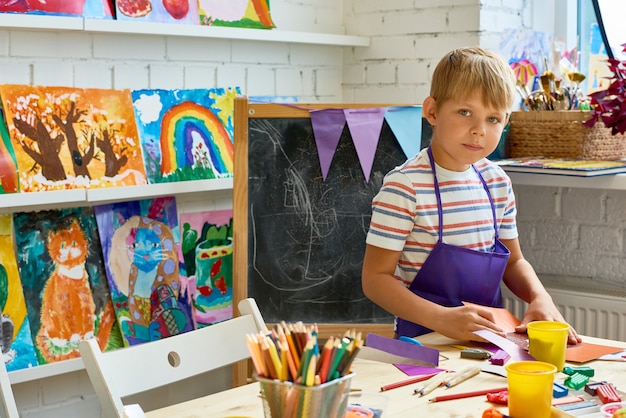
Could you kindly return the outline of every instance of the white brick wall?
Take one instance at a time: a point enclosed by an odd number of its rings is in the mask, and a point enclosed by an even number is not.
[[[514,186],[518,204],[518,225],[521,246],[525,256],[534,267],[544,283],[549,287],[557,288],[561,287],[593,290],[621,296],[626,295],[626,282],[625,278],[626,264],[625,250],[626,236],[624,209],[626,202],[626,191],[523,186]]]

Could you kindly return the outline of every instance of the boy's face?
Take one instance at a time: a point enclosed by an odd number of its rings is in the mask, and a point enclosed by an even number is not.
[[[438,105],[432,97],[428,97],[423,104],[424,115],[433,127],[433,135],[431,145],[435,161],[444,168],[455,171],[465,171],[472,164],[492,153],[497,146],[506,123],[508,115],[506,109],[496,109],[483,104],[481,93],[476,92],[464,99],[451,99]]]

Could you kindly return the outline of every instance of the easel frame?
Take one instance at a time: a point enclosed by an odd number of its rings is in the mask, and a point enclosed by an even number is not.
[[[236,97],[234,108],[234,171],[233,194],[233,307],[236,307],[239,301],[248,297],[248,181],[249,177],[248,168],[248,131],[250,118],[310,118],[309,110],[336,108],[365,108],[395,106],[384,104],[302,104],[292,105],[262,103],[264,104],[250,104],[246,97]],[[319,339],[324,340],[331,336],[342,335],[348,329],[355,329],[365,335],[372,333],[393,338],[394,328],[392,323],[384,324],[318,323],[319,333]],[[235,367],[233,382],[235,386],[245,383],[248,377],[248,369],[246,364],[245,367]],[[270,328],[274,324],[267,324]],[[238,311],[233,315],[239,315]]]

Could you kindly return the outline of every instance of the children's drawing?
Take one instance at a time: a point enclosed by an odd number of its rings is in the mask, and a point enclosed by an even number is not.
[[[182,227],[182,243],[181,248],[193,303],[193,315],[198,328],[232,318],[232,304],[233,300],[232,289],[232,210],[216,210],[203,212],[187,213],[181,213],[180,220]]]
[[[126,345],[131,345],[163,338],[194,329],[187,283],[180,278],[181,264],[178,257],[180,237],[175,199],[171,197],[160,198],[103,205],[94,208],[98,225],[111,295]]]
[[[535,90],[535,76],[547,70],[554,71],[554,68],[545,68],[544,59],[549,63],[554,62],[554,52],[552,48],[553,34],[547,32],[535,31],[527,29],[509,29],[504,31],[499,47],[499,51],[502,56],[506,58],[514,70],[519,81],[524,83],[530,91]]]
[[[0,215],[0,305],[2,312],[0,319],[0,346],[4,363],[8,371],[31,367],[38,365],[34,347],[28,318],[26,312],[26,306],[21,281],[19,276],[13,244],[11,221],[11,214]]]
[[[1,110],[1,105],[0,108],[0,135],[1,139],[0,144],[0,194],[9,193],[13,193],[19,191],[19,187],[18,176],[15,153],[13,147],[9,133],[6,127],[4,114]]]
[[[121,20],[144,21],[151,22],[187,24],[196,25],[199,23],[197,0],[115,0],[116,14],[116,19]]]
[[[233,143],[233,131],[234,99],[239,92],[239,88],[215,89],[176,90],[137,90],[132,92],[133,104],[143,152],[145,169],[150,183],[157,183],[188,180],[232,177],[234,148]]]
[[[50,363],[80,356],[78,346],[81,340],[96,338],[102,350],[120,347],[121,341],[106,281],[95,217],[91,208],[77,208],[14,214],[14,224],[19,270],[23,286],[32,335],[40,364]]]
[[[6,121],[16,155],[21,190],[26,192],[73,188],[88,188],[146,184],[145,173],[131,99],[130,90],[79,89],[64,87],[44,87],[21,85],[0,85],[0,91],[6,116]]]
[[[113,0],[0,0],[0,12],[13,12],[31,14],[80,16],[90,18],[104,18],[113,19]]]
[[[276,27],[271,18],[269,0],[198,0],[199,4],[199,9],[200,25],[207,25],[224,26],[265,29],[270,29]]]

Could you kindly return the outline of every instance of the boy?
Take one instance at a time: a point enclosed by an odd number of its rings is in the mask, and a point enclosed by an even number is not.
[[[510,67],[497,55],[477,47],[454,49],[443,57],[433,73],[430,95],[424,100],[422,110],[433,130],[430,146],[387,174],[381,189],[373,201],[370,229],[368,233],[362,275],[363,291],[368,298],[396,316],[396,335],[413,337],[433,330],[451,338],[461,340],[479,339],[473,332],[484,328],[504,336],[490,311],[479,306],[464,306],[462,302],[495,307],[502,306],[500,286],[501,279],[514,294],[530,304],[517,331],[524,332],[528,322],[535,320],[564,320],[531,266],[523,257],[517,237],[515,200],[510,180],[503,170],[485,158],[496,148],[515,99],[515,77]],[[569,343],[581,342],[574,329],[570,329]]]

